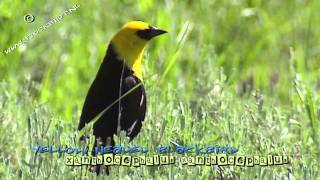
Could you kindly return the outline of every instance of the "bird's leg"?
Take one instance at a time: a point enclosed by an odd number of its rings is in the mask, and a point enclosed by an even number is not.
[[[100,137],[96,137],[95,140],[94,148],[96,148],[100,149],[101,147],[101,146],[105,145],[106,139],[104,139]],[[95,172],[98,176],[100,173],[100,171],[101,165],[97,165],[95,166],[90,166],[89,171],[91,172]],[[99,152],[94,152],[94,151],[92,152],[94,156],[97,156]],[[109,174],[109,172],[105,172],[108,174]]]
[[[115,144],[115,143],[112,137],[103,138],[101,137],[97,137],[95,141],[94,148],[96,147],[100,149],[102,145],[103,146],[114,146]],[[95,172],[98,176],[100,173],[101,172],[105,171],[105,174],[108,175],[109,175],[109,167],[104,165],[98,165],[94,166],[91,166],[89,170],[91,171],[89,172]],[[97,155],[98,151],[96,154],[93,155]]]

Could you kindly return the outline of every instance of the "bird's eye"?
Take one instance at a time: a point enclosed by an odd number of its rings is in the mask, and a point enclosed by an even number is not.
[[[157,36],[162,34],[167,33],[167,31],[155,28],[151,26],[150,26],[146,29],[137,31],[137,35],[141,38],[147,40],[149,40]]]
[[[136,32],[139,37],[143,39],[149,40],[153,37],[151,35],[152,29],[148,28],[149,29],[139,30]]]

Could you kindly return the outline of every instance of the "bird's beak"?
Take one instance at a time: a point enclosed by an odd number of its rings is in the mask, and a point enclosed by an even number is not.
[[[167,32],[167,31],[160,29],[156,28],[152,28],[150,33],[150,37],[153,38],[162,34],[168,33]]]
[[[165,33],[167,33],[167,31],[163,30],[150,26],[148,29],[141,30],[137,31],[137,35],[141,38],[146,40],[150,40],[155,37]]]

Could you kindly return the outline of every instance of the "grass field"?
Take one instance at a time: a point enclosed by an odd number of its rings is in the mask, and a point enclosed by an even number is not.
[[[320,1],[286,0],[281,1],[275,0],[203,0],[163,1],[143,0],[139,1],[127,0],[116,1],[102,0],[67,2],[60,0],[46,2],[33,0],[19,1],[0,0],[0,112],[0,179],[88,179],[97,178],[93,173],[85,175],[85,168],[69,167],[64,164],[63,156],[46,154],[37,155],[30,149],[36,145],[65,145],[78,146],[78,134],[76,130],[84,98],[105,54],[108,43],[114,33],[126,22],[132,20],[142,20],[168,31],[167,35],[158,38],[150,43],[145,54],[143,71],[148,100],[148,109],[143,129],[136,139],[129,144],[122,140],[122,146],[138,145],[154,149],[159,145],[168,145],[172,141],[182,145],[227,145],[239,148],[238,154],[258,155],[281,154],[290,155],[290,164],[281,166],[256,167],[214,166],[209,167],[201,166],[191,167],[178,165],[134,168],[120,167],[113,167],[108,178],[135,179],[222,179],[320,179],[320,143],[319,136],[320,124]],[[75,3],[81,6],[47,29],[36,34],[24,47],[20,47],[5,55],[6,50],[66,10],[71,9]],[[31,23],[24,22],[24,16],[29,13],[35,16],[35,21]],[[106,179],[101,176],[96,179]]]

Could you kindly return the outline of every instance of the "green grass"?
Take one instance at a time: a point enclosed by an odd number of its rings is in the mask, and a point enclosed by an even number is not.
[[[233,1],[186,0],[182,1],[122,0],[122,1],[93,0],[77,2],[81,5],[78,10],[65,17],[58,23],[37,35],[28,43],[26,48],[19,48],[7,55],[0,54],[0,179],[13,179],[17,176],[24,179],[62,179],[96,178],[92,173],[84,177],[85,168],[72,168],[65,165],[63,156],[45,154],[35,155],[31,148],[36,145],[67,145],[78,146],[76,130],[84,98],[104,56],[110,37],[126,22],[132,20],[142,20],[169,31],[167,35],[158,38],[149,44],[144,59],[144,82],[148,97],[148,110],[143,129],[139,135],[130,145],[139,145],[154,149],[159,145],[167,145],[174,141],[182,145],[228,145],[239,148],[238,154],[288,154],[291,161],[289,165],[264,167],[185,167],[181,168],[178,164],[169,166],[132,168],[122,167],[112,169],[112,178],[130,179],[159,178],[177,179],[212,179],[212,177],[230,179],[269,179],[274,178],[315,179],[319,178],[320,144],[319,139],[320,101],[320,44],[320,1],[241,0]],[[2,52],[50,20],[74,5],[61,0],[44,2],[29,0],[23,2],[4,0],[0,2],[0,48]],[[28,24],[23,19],[26,13],[32,13],[36,18],[35,22]]]

